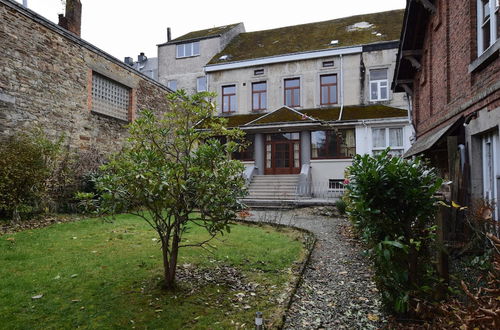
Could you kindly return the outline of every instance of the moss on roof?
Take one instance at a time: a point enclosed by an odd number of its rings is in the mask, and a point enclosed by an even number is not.
[[[343,121],[352,120],[374,119],[383,118],[389,118],[408,117],[408,112],[407,110],[375,104],[377,105],[359,106],[348,106],[344,107],[341,120]],[[340,112],[340,108],[331,108],[323,109],[325,108],[302,110],[301,112],[309,116],[319,120],[330,121],[334,121],[338,120]]]
[[[178,43],[178,42],[190,40],[195,39],[200,39],[214,37],[218,36],[224,33],[229,31],[241,23],[236,23],[234,24],[217,27],[215,27],[208,29],[193,31],[186,34],[170,41],[170,43]]]
[[[233,128],[242,126],[262,116],[263,114],[254,113],[252,114],[246,114],[238,115],[224,116],[227,120],[226,128]],[[198,125],[198,128],[202,129],[204,128],[208,128],[210,123],[210,119],[207,119]]]
[[[223,51],[213,57],[209,64],[224,63],[265,57],[286,54],[367,44],[377,42],[399,40],[403,20],[404,10],[394,10],[385,12],[361,15],[326,21],[246,33],[242,33],[233,39]],[[220,60],[221,55],[229,55],[231,60]],[[338,44],[330,45],[331,40],[339,40]],[[362,22],[370,23],[358,26],[354,24]]]
[[[247,124],[250,126],[256,126],[277,123],[291,123],[304,122],[327,121],[338,121],[340,111],[340,107],[330,108],[320,108],[301,110],[297,112],[284,107],[267,114],[261,114],[255,113],[249,114],[233,115],[225,117],[228,121],[226,127],[230,128],[241,127]],[[351,121],[367,119],[401,118],[408,116],[408,110],[396,108],[375,104],[377,105],[357,106],[348,106],[344,107],[342,115],[342,121]],[[200,129],[209,127],[209,119],[198,125]]]

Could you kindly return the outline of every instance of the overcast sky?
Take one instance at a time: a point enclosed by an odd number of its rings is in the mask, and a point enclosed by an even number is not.
[[[405,8],[406,0],[309,0],[302,1],[280,0],[253,0],[249,1],[209,0],[180,0],[175,1],[155,0],[81,0],[83,8],[82,21],[82,38],[121,60],[126,56],[136,57],[141,52],[145,52],[148,57],[154,57],[158,54],[156,45],[167,41],[167,26],[172,28],[172,39],[192,31],[226,25],[243,21],[247,32],[326,20],[360,14]],[[64,12],[63,0],[28,0],[28,7],[57,24],[58,14]]]

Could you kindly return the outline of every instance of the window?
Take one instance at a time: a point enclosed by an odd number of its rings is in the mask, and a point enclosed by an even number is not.
[[[194,56],[200,55],[200,45],[198,40],[197,42],[193,42],[189,43],[179,44],[176,46],[176,50],[177,58],[189,57]]]
[[[259,75],[263,75],[264,73],[264,69],[256,69],[255,71],[254,69],[254,74],[255,76]]]
[[[498,220],[498,209],[497,200],[499,192],[498,189],[498,171],[499,173],[498,152],[499,148],[498,143],[498,132],[491,132],[481,136],[482,148],[482,174],[483,198],[491,202],[494,206],[494,218]]]
[[[331,105],[337,103],[337,74],[331,74],[329,75],[324,75],[320,76],[320,93],[321,105]]]
[[[244,161],[253,161],[254,159],[254,135],[252,134],[247,134],[244,139],[245,139],[243,143],[247,144],[246,145],[245,149],[241,151],[235,152],[232,154],[232,158],[237,160]]]
[[[392,148],[389,153],[390,154],[396,156],[402,156],[404,152],[403,133],[403,128],[373,128],[372,130],[373,154],[375,155],[380,153],[388,147]]]
[[[355,129],[337,129],[339,130],[323,131],[315,131],[311,132],[311,148],[312,152],[311,157],[314,159],[324,159],[347,158],[352,158],[356,153]]]
[[[285,87],[285,105],[292,107],[299,107],[300,105],[300,78],[293,78],[291,79],[285,79],[284,83]]]
[[[171,89],[172,91],[176,91],[177,89],[177,81],[175,80],[169,80],[167,83],[167,87]]]
[[[496,42],[499,32],[499,0],[477,0],[477,29],[478,57],[492,45]]]
[[[256,83],[252,83],[252,110],[255,111],[261,111],[266,109],[267,107],[267,83],[265,82],[258,82]]]
[[[92,112],[102,114],[111,117],[126,121],[130,121],[131,104],[130,100],[131,96],[131,89],[117,82],[97,73],[93,72],[92,75],[92,97],[91,110]]]
[[[344,192],[345,190],[344,183],[344,179],[329,179],[328,186],[329,193],[330,192]]]
[[[370,101],[379,101],[388,100],[388,78],[387,69],[375,69],[370,71]]]
[[[202,77],[198,77],[197,80],[197,92],[202,92],[207,91],[207,80],[206,76]]]
[[[234,85],[231,85],[227,86],[223,86],[222,89],[222,112],[225,113],[235,112],[237,107],[236,106],[236,86]]]
[[[334,61],[332,60],[330,61],[326,61],[322,62],[322,67],[334,67]]]

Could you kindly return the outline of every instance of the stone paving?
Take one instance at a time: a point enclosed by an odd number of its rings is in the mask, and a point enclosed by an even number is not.
[[[370,268],[370,263],[362,253],[362,248],[357,241],[342,233],[347,227],[348,223],[346,219],[316,215],[318,209],[307,209],[275,211],[252,211],[252,216],[246,220],[279,223],[299,227],[310,231],[315,234],[317,241],[316,245],[299,287],[293,298],[291,307],[286,316],[285,329],[375,329],[383,327],[385,321],[381,306],[380,296],[372,279],[373,274]]]

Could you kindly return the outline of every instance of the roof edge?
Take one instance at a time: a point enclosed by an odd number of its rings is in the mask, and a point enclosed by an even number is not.
[[[137,75],[159,87],[169,92],[173,92],[168,87],[151,78],[126,64],[117,58],[70,32],[44,17],[30,9],[13,0],[0,0],[1,3],[12,9],[17,11],[35,22],[44,26],[54,32],[98,55],[99,55],[116,64],[130,72]]]

